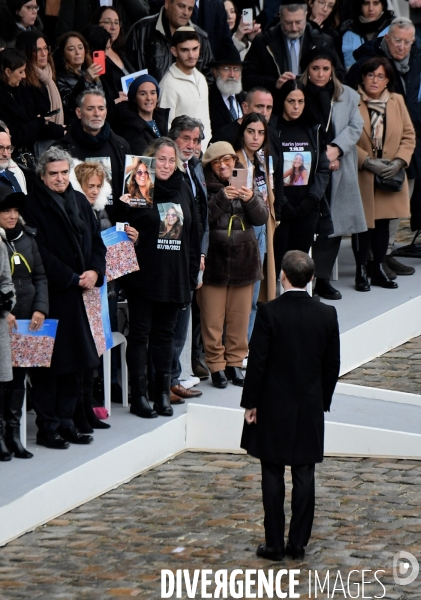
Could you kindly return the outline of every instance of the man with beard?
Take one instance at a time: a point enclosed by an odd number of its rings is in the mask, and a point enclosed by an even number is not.
[[[64,138],[55,144],[67,150],[73,157],[83,161],[95,158],[101,160],[107,168],[111,163],[113,197],[106,209],[111,221],[115,223],[114,210],[114,202],[120,197],[123,187],[123,183],[125,160],[125,155],[130,153],[130,146],[125,140],[114,133],[106,121],[107,111],[105,96],[103,91],[99,89],[90,89],[82,93],[77,99],[76,115],[78,119]]]
[[[235,121],[243,116],[243,112],[241,106],[245,98],[245,94],[242,90],[242,63],[240,55],[237,49],[232,45],[221,45],[215,55],[215,60],[210,64],[215,81],[209,88],[209,108],[212,131],[213,135],[226,125]]]
[[[14,174],[9,170],[11,155],[14,149],[11,143],[11,139],[7,132],[2,128],[0,128],[0,189],[4,188],[13,192],[20,192],[22,190]]]

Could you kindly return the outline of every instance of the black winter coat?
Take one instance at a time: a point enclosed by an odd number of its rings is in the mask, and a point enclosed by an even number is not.
[[[120,102],[115,109],[115,114],[114,131],[128,142],[131,152],[135,155],[142,155],[149,144],[154,141],[158,137],[142,117],[138,113],[134,105],[129,102]],[[168,135],[168,122],[170,109],[156,108],[153,113],[153,118],[156,122],[159,130],[162,136]]]
[[[289,291],[274,300],[259,306],[249,348],[248,366],[242,395],[241,406],[247,409],[257,408],[257,424],[244,424],[241,446],[250,454],[266,462],[288,465],[299,465],[314,464],[323,460],[324,442],[324,412],[329,410],[339,371],[340,362],[339,345],[339,331],[336,310],[332,307],[315,301],[304,291]]]
[[[251,284],[262,279],[262,267],[258,245],[253,226],[263,225],[267,223],[269,216],[268,208],[260,192],[255,191],[254,195],[248,202],[244,202],[239,199],[229,200],[223,190],[229,183],[220,181],[208,165],[204,170],[208,193],[209,244],[203,280],[204,284],[219,286],[241,286]],[[242,164],[237,160],[236,168],[243,168]]]
[[[22,231],[17,239],[10,241],[4,240],[8,251],[9,261],[12,259],[11,269],[13,269],[12,280],[15,287],[16,303],[11,313],[18,319],[31,319],[33,312],[38,311],[48,316],[49,310],[48,285],[41,257],[35,239],[36,231],[28,226],[24,226]],[[12,258],[14,251],[19,254],[20,261],[17,265]],[[22,259],[22,256],[26,259],[27,266]],[[28,265],[31,271],[28,271],[27,265]]]
[[[394,90],[403,96],[415,130],[416,136],[416,147],[409,167],[407,171],[407,177],[410,179],[421,177],[421,102],[419,101],[420,85],[421,61],[421,53],[414,43],[410,51],[409,70],[404,76],[405,86],[393,60],[389,61],[394,71],[395,76],[394,81]],[[360,74],[362,66],[368,59],[376,56],[385,57],[385,54],[381,47],[382,38],[378,38],[364,44],[354,52],[354,56],[357,62],[352,65],[348,72],[346,79],[346,84],[356,90],[360,81]]]
[[[36,141],[46,139],[60,139],[63,134],[63,127],[54,123],[47,123],[43,117],[38,117],[34,104],[30,88],[21,84],[15,88],[0,82],[0,119],[4,121],[8,126],[11,134],[12,142],[16,149],[25,148],[31,152],[33,149],[33,145]]]
[[[244,65],[242,81],[245,91],[259,85],[270,91],[274,98],[274,112],[282,115],[282,108],[277,101],[276,81],[285,71],[291,71],[290,56],[280,24],[279,24],[256,36],[247,55],[247,60]],[[314,29],[308,23],[301,39],[301,57],[313,47],[326,47],[334,52],[334,46],[332,38]],[[336,60],[334,65],[337,76],[342,80],[346,73],[335,52]]]
[[[148,69],[148,73],[160,81],[175,61],[175,58],[170,51],[171,45],[171,37],[168,24],[165,17],[162,17],[164,10],[162,8],[159,14],[142,19],[133,25],[128,34],[126,40],[126,49],[127,55],[131,63],[135,66],[136,70]],[[211,82],[212,78],[209,65],[212,59],[212,52],[207,33],[195,25],[195,28],[200,37],[201,45],[199,59],[195,67]]]
[[[66,193],[74,193],[78,209],[79,216],[86,225],[79,251],[69,220],[54,199],[50,191],[40,180],[36,180],[33,193],[28,195],[24,216],[29,225],[36,227],[38,244],[48,281],[50,304],[50,318],[59,320],[51,366],[55,374],[71,373],[97,367],[98,356],[90,328],[82,296],[83,290],[76,284],[77,276],[88,270],[95,270],[99,273],[96,286],[101,286],[104,280],[106,249],[102,241],[98,225],[89,203],[84,195],[73,190],[70,184]]]
[[[57,71],[56,80],[56,84],[60,94],[63,106],[65,124],[68,125],[72,124],[76,119],[75,111],[76,107],[76,99],[82,92],[89,89],[93,89],[97,87],[97,83],[87,81],[84,76],[84,74],[78,75],[75,72],[64,69],[61,65],[61,59],[59,60],[55,57]]]

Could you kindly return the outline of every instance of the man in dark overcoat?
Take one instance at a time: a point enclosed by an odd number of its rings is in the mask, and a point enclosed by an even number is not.
[[[69,181],[72,159],[69,153],[58,147],[52,147],[40,157],[37,168],[40,178],[35,181],[33,192],[28,195],[24,215],[27,224],[37,229],[37,241],[48,281],[50,305],[49,318],[59,320],[52,359],[50,368],[36,368],[31,375],[34,405],[37,415],[37,444],[59,449],[67,448],[70,443],[84,444],[92,442],[92,437],[80,434],[74,425],[73,418],[84,370],[95,368],[99,361],[87,316],[82,292],[102,285],[105,273],[105,261],[106,249],[102,241],[98,225],[90,205],[84,195],[74,190]]]
[[[329,411],[339,372],[340,360],[337,314],[335,308],[315,301],[306,291],[306,286],[314,277],[314,262],[306,253],[295,250],[286,253],[283,260],[281,281],[285,293],[274,300],[259,306],[249,349],[249,357],[241,404],[246,410],[241,447],[261,461],[265,535],[266,543],[259,545],[256,555],[273,560],[282,560],[286,553],[294,558],[303,558],[311,534],[315,503],[315,463],[322,462],[324,447],[324,411]],[[285,515],[283,509],[285,493],[284,473],[286,464],[291,466],[292,484],[292,514],[286,550],[284,546]]]

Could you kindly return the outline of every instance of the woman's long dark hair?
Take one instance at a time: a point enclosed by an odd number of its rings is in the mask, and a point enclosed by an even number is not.
[[[38,40],[42,39],[48,47],[48,42],[45,36],[42,32],[34,30],[20,32],[16,39],[15,48],[21,52],[27,57],[26,68],[26,78],[23,83],[29,85],[36,87],[42,87],[36,69],[37,45]],[[55,69],[53,60],[50,50],[48,56],[48,63],[52,70],[53,80],[55,80]]]
[[[117,8],[113,6],[101,6],[93,12],[92,17],[91,15],[90,25],[98,25],[102,18],[103,13],[107,10],[111,10],[116,13],[119,19],[120,23],[120,31],[118,36],[112,44],[112,48],[116,51],[124,48],[124,40],[125,38],[123,30],[121,14]]]
[[[261,114],[253,112],[244,116],[242,121],[234,143],[234,149],[237,151],[241,149],[245,149],[244,137],[244,133],[248,126],[252,123],[261,123],[264,128],[265,133],[264,138],[263,144],[259,150],[262,149],[264,154],[265,164],[267,176],[269,175],[269,159],[270,153],[269,132],[268,125],[265,118]]]
[[[362,16],[362,5],[364,1],[365,0],[353,0],[352,5],[353,17],[355,21],[358,21],[360,16]],[[387,12],[388,11],[387,0],[381,0],[381,3],[383,8],[383,12]],[[390,11],[392,15],[393,15],[393,11]]]
[[[64,54],[64,50],[67,44],[68,40],[72,37],[78,38],[82,43],[84,47],[85,53],[85,59],[82,65],[82,70],[86,70],[92,63],[92,59],[89,46],[84,36],[80,33],[76,31],[71,31],[64,34],[59,38],[57,48],[55,52],[55,58],[57,61],[58,69],[60,65],[60,61],[63,61],[62,67],[67,71],[74,71],[71,66],[67,62]]]
[[[324,26],[329,27],[333,29],[337,29],[339,27],[340,23],[339,4],[340,0],[335,0],[335,5],[332,11],[328,17],[327,17],[323,23]],[[308,11],[307,16],[307,20],[309,20],[312,13],[312,7],[314,6],[315,0],[307,0]]]
[[[309,117],[307,105],[307,91],[305,86],[300,80],[296,79],[292,79],[283,84],[283,85],[277,93],[277,101],[282,108],[282,111],[286,99],[290,93],[294,91],[299,90],[303,93],[305,103],[303,112],[300,119],[304,118],[307,122],[311,122],[311,117]]]
[[[89,45],[91,53],[100,50],[105,51],[108,42],[111,41],[111,34],[106,30],[102,27],[98,25],[93,25],[84,30],[84,35]]]

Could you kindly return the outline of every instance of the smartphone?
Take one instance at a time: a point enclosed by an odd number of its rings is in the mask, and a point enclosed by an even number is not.
[[[234,169],[232,175],[231,182],[230,180],[230,185],[234,187],[239,191],[239,189],[240,191],[242,186],[247,187],[248,173],[247,169]]]
[[[101,50],[102,51],[94,51],[93,54],[93,63],[101,66],[102,68],[98,75],[102,75],[105,74],[106,70],[105,61],[105,52]]]
[[[61,111],[61,108],[58,108],[52,111],[48,111],[50,112],[45,113],[44,117],[49,117],[53,116],[57,114]]]
[[[243,9],[242,13],[243,25],[247,25],[251,28],[252,28],[253,22],[253,9],[251,8],[246,8],[248,9]]]

